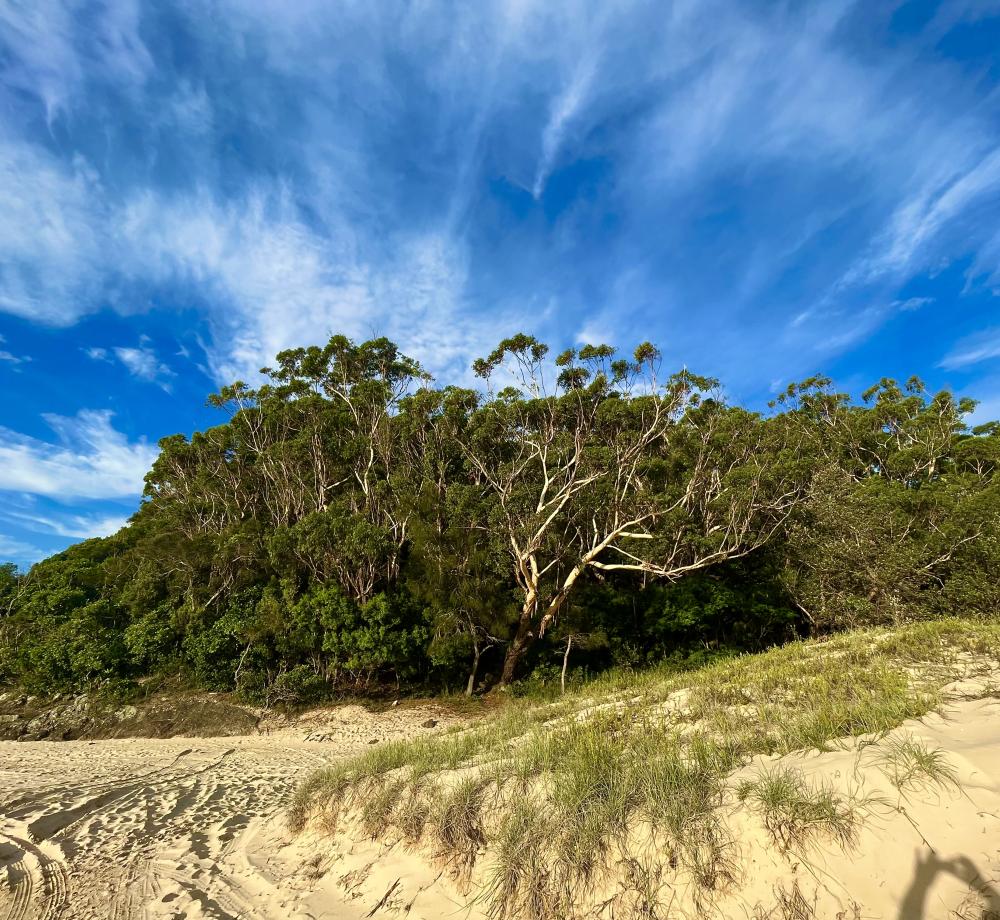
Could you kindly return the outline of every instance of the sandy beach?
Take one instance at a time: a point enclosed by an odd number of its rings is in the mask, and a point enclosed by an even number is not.
[[[277,918],[314,916],[295,907],[308,885],[303,879],[304,857],[296,850],[285,850],[289,840],[282,813],[297,784],[315,768],[372,744],[432,730],[423,725],[430,717],[445,724],[448,716],[412,708],[374,714],[354,705],[331,710],[270,733],[243,737],[152,739],[52,742],[0,742],[0,916],[7,920],[38,920],[54,918]],[[351,917],[352,913],[339,909],[324,916]]]

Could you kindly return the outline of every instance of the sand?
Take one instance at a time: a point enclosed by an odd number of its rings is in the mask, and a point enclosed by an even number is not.
[[[283,813],[296,784],[315,767],[365,748],[370,742],[431,731],[421,725],[431,714],[447,723],[442,715],[411,709],[375,714],[348,706],[271,733],[238,738],[0,743],[0,918],[259,918],[263,920],[360,920],[364,917],[406,917],[410,920],[485,917],[485,913],[427,852],[412,852],[391,840],[375,842],[352,835],[348,826],[332,837],[318,824],[296,838],[287,831]],[[908,736],[943,751],[962,782],[962,791],[923,790],[900,797],[878,765],[880,747],[847,740],[839,750],[783,757],[780,763],[801,769],[813,780],[887,804],[873,809],[854,845],[846,851],[821,841],[803,853],[779,853],[755,814],[734,803],[731,820],[737,843],[738,878],[713,904],[714,917],[892,918],[899,920],[979,920],[1000,918],[1000,700],[956,698],[940,713],[901,726],[892,736]],[[672,917],[698,915],[680,887]],[[813,913],[790,913],[779,905],[795,894]],[[741,772],[749,775],[776,765],[775,758],[759,760]]]
[[[422,724],[432,717],[443,727],[453,718],[429,709],[402,707],[375,714],[355,705],[325,711],[269,733],[241,737],[49,742],[0,742],[0,920],[144,918],[261,918],[356,917],[345,894],[324,913],[305,906],[316,880],[300,841],[291,847],[283,813],[297,784],[317,767],[380,742],[433,731]]]
[[[827,843],[799,854],[780,855],[752,815],[737,815],[737,834],[743,838],[744,890],[724,900],[723,916],[739,907],[772,909],[796,886],[817,917],[910,920],[1000,920],[1000,700],[957,701],[922,720],[907,722],[888,737],[906,737],[943,752],[956,773],[961,790],[927,788],[899,793],[879,765],[885,742],[868,746],[850,740],[839,750],[781,757],[779,763],[799,768],[810,780],[872,803],[856,843],[846,849]],[[775,766],[777,759],[768,759],[743,772]]]

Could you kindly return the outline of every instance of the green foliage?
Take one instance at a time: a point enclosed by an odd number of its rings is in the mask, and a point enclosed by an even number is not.
[[[543,696],[611,667],[726,656],[836,629],[962,614],[988,618],[1000,614],[1000,425],[964,426],[973,402],[884,378],[855,402],[819,376],[789,387],[766,417],[723,401],[717,381],[685,371],[664,376],[659,349],[645,342],[629,355],[592,343],[553,356],[545,343],[518,333],[473,366],[487,390],[440,387],[386,338],[357,344],[335,335],[326,345],[282,351],[259,388],[238,381],[209,398],[229,419],[205,432],[167,437],[146,480],[145,499],[127,528],[110,538],[83,542],[23,572],[0,565],[0,681],[45,693],[133,683],[151,674],[181,674],[202,687],[237,691],[258,702],[304,702],[336,691],[389,685],[472,691],[533,673],[524,691]]]
[[[13,563],[0,564],[0,605],[9,598],[12,598],[17,588],[19,581],[18,567]]]
[[[961,419],[974,405],[968,401],[956,402],[947,392],[930,397],[917,379],[900,388],[894,381],[884,380],[865,394],[867,406],[850,405],[842,395],[811,390],[786,417],[811,443],[815,460],[809,486],[778,547],[785,560],[782,582],[814,629],[823,630],[959,613],[993,617],[1000,613],[1000,590],[991,574],[1000,563],[1000,480],[994,480],[1000,440],[994,426],[983,426],[978,434],[967,434]]]
[[[168,665],[176,644],[177,637],[170,618],[170,610],[165,604],[146,613],[129,623],[123,633],[124,644],[130,658],[138,668],[144,671],[154,671]]]
[[[397,676],[410,676],[420,669],[422,654],[427,642],[427,631],[413,608],[402,599],[380,593],[359,605],[334,586],[314,586],[302,596],[293,609],[294,622],[312,624],[321,632],[320,647],[332,672],[347,672],[357,682],[364,682],[381,672],[390,672]]]
[[[326,681],[305,665],[297,665],[290,670],[280,673],[270,688],[270,697],[269,702],[276,702],[292,704],[304,704],[318,701],[324,698],[329,692],[329,687]]]
[[[74,609],[65,619],[54,616],[40,617],[34,621],[34,630],[22,636],[14,671],[27,690],[37,693],[63,692],[83,689],[92,684],[116,677],[124,671],[128,661],[122,635],[111,604],[104,600],[98,600]]]

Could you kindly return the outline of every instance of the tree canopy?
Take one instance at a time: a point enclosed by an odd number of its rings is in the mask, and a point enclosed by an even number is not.
[[[442,387],[384,337],[358,344],[336,335],[326,345],[283,351],[256,388],[237,380],[208,399],[227,419],[208,431],[165,438],[146,482],[143,502],[127,527],[110,538],[85,541],[23,573],[0,566],[0,680],[45,692],[130,683],[152,674],[181,673],[199,684],[266,701],[308,699],[337,689],[391,684],[466,688],[507,683],[528,670],[563,669],[571,652],[590,667],[639,662],[699,648],[760,647],[797,634],[961,612],[995,617],[1000,607],[1000,485],[1000,426],[966,427],[974,402],[928,391],[919,380],[882,380],[855,401],[819,376],[791,386],[763,413],[728,403],[717,381],[685,371],[663,373],[660,351],[646,342],[624,357],[609,345],[587,345],[552,357],[546,344],[519,333],[473,364],[482,388]]]

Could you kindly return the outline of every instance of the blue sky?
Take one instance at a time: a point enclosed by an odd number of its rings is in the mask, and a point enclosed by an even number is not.
[[[998,0],[807,2],[760,0],[385,2],[312,0],[0,0],[0,557],[27,563],[84,537],[112,532],[133,512],[159,437],[214,423],[203,398],[222,382],[248,378],[282,347],[323,341],[330,333],[389,335],[444,381],[466,381],[470,360],[513,331],[526,330],[556,344],[656,340],[669,362],[722,377],[732,397],[758,406],[787,382],[821,370],[855,392],[884,375],[914,374],[982,400],[977,421],[1000,415],[1000,8]]]

